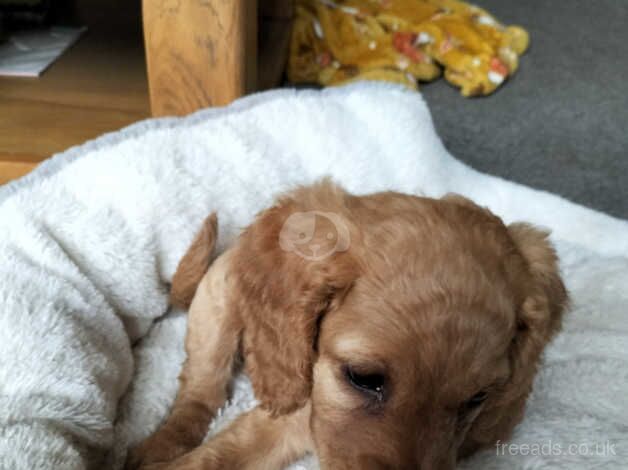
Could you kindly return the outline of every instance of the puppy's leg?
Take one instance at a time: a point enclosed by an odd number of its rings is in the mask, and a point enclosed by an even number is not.
[[[231,315],[226,307],[226,297],[228,290],[226,275],[228,265],[229,251],[216,260],[200,283],[189,312],[186,345],[187,358],[179,378],[180,387],[169,417],[155,433],[131,451],[127,460],[127,469],[134,469],[152,462],[167,462],[199,445],[207,432],[209,422],[226,399],[228,386],[232,375],[233,362],[238,350],[241,327],[239,320],[235,315]]]
[[[186,309],[189,308],[193,299],[198,286],[208,270],[217,239],[218,228],[217,215],[213,213],[206,218],[199,232],[197,233],[190,246],[178,264],[176,272],[173,276],[170,294],[170,303],[174,306]]]
[[[258,407],[240,416],[227,428],[201,446],[171,462],[147,466],[145,470],[210,470],[227,469],[250,470],[280,470],[306,453],[315,451],[309,428],[310,408],[309,402],[306,406],[290,414],[273,417],[266,411]]]

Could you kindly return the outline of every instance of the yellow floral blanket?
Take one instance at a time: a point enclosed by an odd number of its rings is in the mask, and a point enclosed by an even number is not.
[[[517,70],[519,57],[528,48],[529,40],[527,32],[518,26],[504,26],[484,9],[455,0],[297,0],[287,73],[290,81],[296,83],[317,83],[323,85],[335,85],[363,79],[392,81],[417,89],[419,81],[433,81],[443,73],[447,81],[459,87],[463,96],[489,95]]]

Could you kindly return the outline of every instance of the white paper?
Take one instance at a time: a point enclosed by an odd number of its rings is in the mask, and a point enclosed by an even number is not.
[[[37,77],[70,46],[77,40],[86,29],[85,27],[76,28],[56,27],[24,31],[13,33],[5,43],[0,44],[0,76],[8,76]]]

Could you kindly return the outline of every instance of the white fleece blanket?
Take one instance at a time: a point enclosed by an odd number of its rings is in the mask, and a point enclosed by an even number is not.
[[[175,393],[186,320],[183,312],[167,312],[167,287],[177,263],[205,215],[217,210],[220,224],[219,246],[222,250],[278,192],[329,174],[351,192],[364,193],[387,189],[436,196],[454,190],[490,208],[508,222],[523,219],[551,228],[562,257],[562,265],[574,302],[562,333],[549,349],[524,421],[507,447],[495,447],[461,465],[470,469],[512,468],[628,469],[628,223],[570,203],[561,198],[476,172],[451,157],[437,136],[422,96],[386,84],[364,84],[322,91],[277,91],[248,97],[227,108],[203,111],[185,119],[148,120],[58,155],[28,177],[0,189],[0,469],[49,469],[120,468],[127,447],[153,431],[167,411]],[[255,403],[246,377],[239,377],[230,403],[212,426],[212,432]],[[316,459],[311,456],[292,468],[317,469]]]

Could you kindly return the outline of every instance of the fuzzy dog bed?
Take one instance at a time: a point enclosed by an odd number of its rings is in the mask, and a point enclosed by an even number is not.
[[[421,96],[386,84],[361,84],[319,92],[282,90],[248,97],[227,108],[207,110],[186,118],[149,120],[60,154],[23,179],[0,189],[0,469],[120,469],[128,446],[152,432],[166,413],[177,389],[176,379],[182,360],[186,317],[182,311],[168,311],[166,292],[177,263],[205,215],[217,210],[220,224],[219,249],[224,248],[278,192],[328,174],[352,192],[363,193],[386,189],[436,196],[455,190],[489,207],[508,222],[523,219],[551,228],[574,304],[562,332],[549,349],[524,420],[507,446],[496,446],[462,464],[467,469],[559,468],[570,469],[628,469],[628,224],[548,194],[476,172],[453,158],[441,144]],[[255,402],[246,377],[236,379],[233,398],[210,427],[212,433]],[[317,469],[314,456],[291,468]]]

